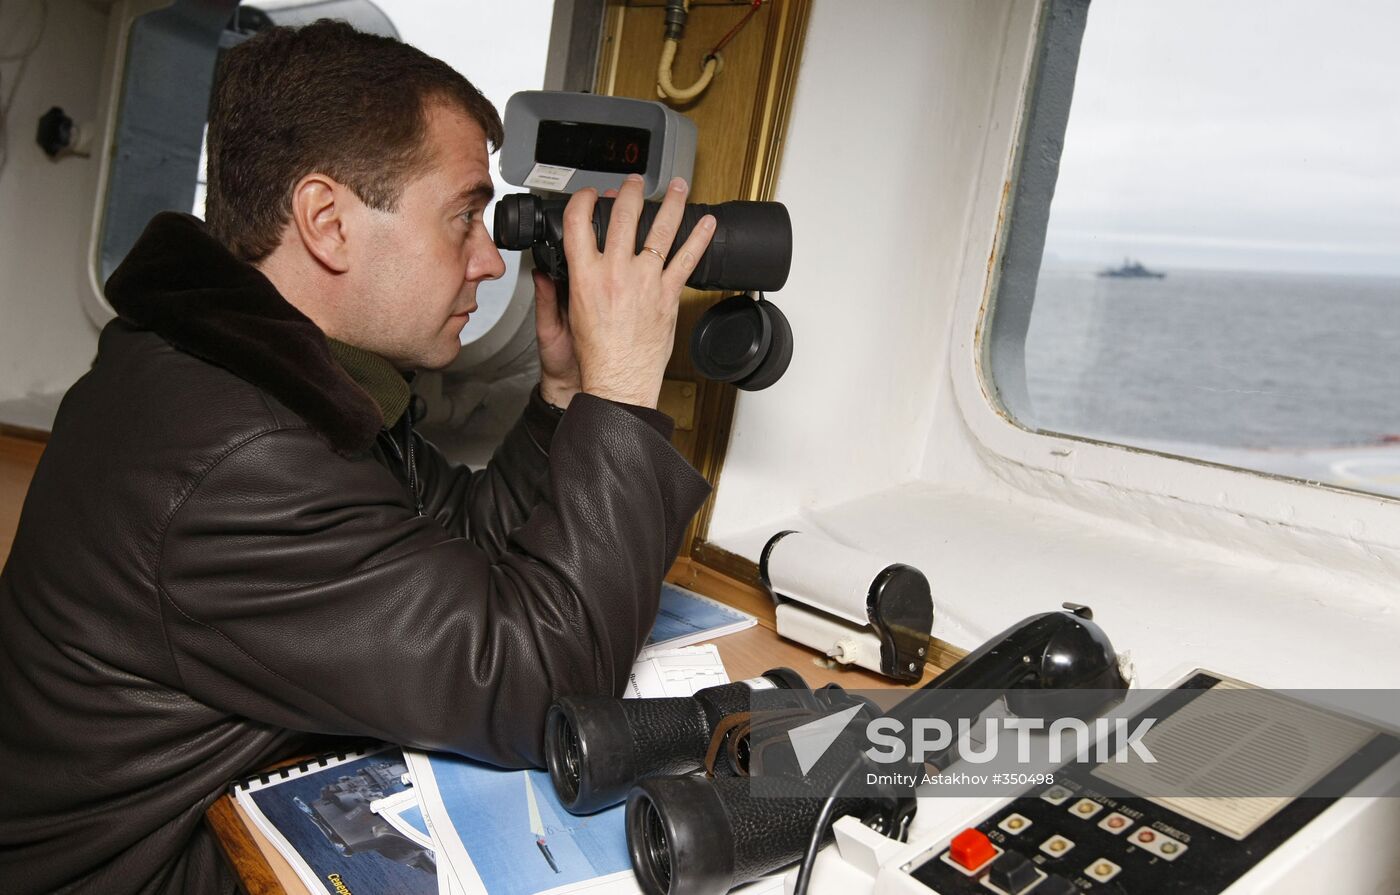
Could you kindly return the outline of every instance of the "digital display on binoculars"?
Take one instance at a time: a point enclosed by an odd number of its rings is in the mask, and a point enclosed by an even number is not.
[[[535,161],[543,164],[621,174],[646,173],[650,144],[650,131],[641,128],[573,121],[541,120],[538,126],[535,148]]]
[[[661,200],[673,176],[691,180],[698,134],[694,121],[659,102],[562,91],[523,91],[512,96],[505,106],[503,118],[505,137],[500,149],[499,169],[504,180],[513,185],[565,195],[589,188],[601,193],[621,187],[627,175],[641,175],[646,199]]]

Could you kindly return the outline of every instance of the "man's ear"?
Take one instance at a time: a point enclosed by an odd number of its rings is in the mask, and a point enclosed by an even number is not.
[[[313,173],[304,177],[295,185],[291,198],[292,222],[306,251],[333,273],[343,273],[349,268],[348,233],[348,215],[352,194],[349,188],[325,174]]]

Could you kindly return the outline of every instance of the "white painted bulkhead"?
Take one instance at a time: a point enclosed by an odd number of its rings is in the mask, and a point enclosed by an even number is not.
[[[792,277],[776,299],[792,322],[797,347],[787,376],[767,392],[740,394],[709,536],[718,545],[755,560],[768,535],[789,527],[813,532],[923,569],[934,587],[937,636],[968,649],[1026,615],[1072,601],[1089,604],[1119,650],[1132,652],[1141,682],[1151,682],[1184,664],[1198,664],[1266,686],[1393,687],[1400,683],[1400,506],[1393,501],[1022,430],[996,410],[979,358],[997,244],[1036,41],[1038,4],[1023,0],[884,1],[878,7],[818,0],[812,12],[776,196],[793,211],[795,248]]]
[[[61,106],[80,126],[100,135],[105,113],[100,89],[108,31],[109,5],[71,0],[49,0],[45,12],[39,3],[6,2],[0,10],[0,52],[17,54],[28,46],[44,16],[42,37],[27,60],[0,61],[0,102],[9,102],[6,135],[8,158],[0,177],[0,422],[47,430],[62,393],[87,370],[96,352],[98,332],[84,312],[84,296],[92,291],[87,246],[98,188],[98,155],[50,161],[34,143],[36,121],[52,106]]]

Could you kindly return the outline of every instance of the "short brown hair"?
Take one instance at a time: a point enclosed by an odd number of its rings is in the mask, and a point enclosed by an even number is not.
[[[344,22],[321,20],[301,28],[270,27],[225,54],[219,66],[209,112],[206,218],[211,231],[239,258],[250,263],[263,259],[277,247],[290,216],[290,194],[297,181],[314,171],[326,174],[351,188],[360,199],[375,209],[393,211],[408,179],[429,161],[425,140],[427,126],[426,105],[437,100],[458,106],[480,124],[493,152],[503,140],[503,128],[495,107],[464,77],[443,62],[394,39],[359,32]]]

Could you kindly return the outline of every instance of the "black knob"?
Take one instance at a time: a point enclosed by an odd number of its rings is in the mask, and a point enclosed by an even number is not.
[[[60,107],[54,106],[39,119],[36,141],[41,148],[51,159],[56,158],[65,150],[72,146],[75,128],[73,119],[66,115]]]

